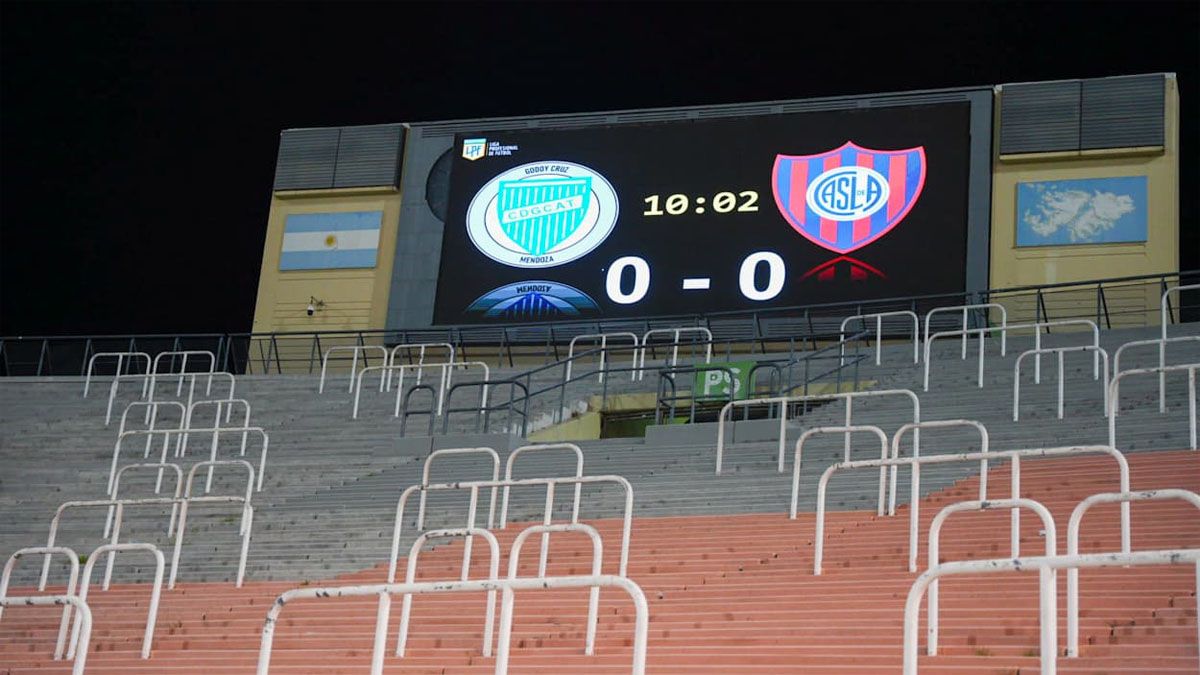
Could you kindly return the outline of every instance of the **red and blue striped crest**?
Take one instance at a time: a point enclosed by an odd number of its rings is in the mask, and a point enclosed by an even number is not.
[[[824,153],[811,155],[777,155],[772,176],[773,192],[778,209],[796,231],[818,245],[835,252],[846,253],[856,250],[880,238],[905,218],[921,194],[926,174],[924,147],[886,151],[866,149],[848,141],[841,147]]]

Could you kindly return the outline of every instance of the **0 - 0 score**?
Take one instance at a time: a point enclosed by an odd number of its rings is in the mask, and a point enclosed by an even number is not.
[[[784,261],[780,255],[772,251],[757,251],[747,256],[741,263],[738,276],[739,289],[743,296],[752,301],[765,301],[773,299],[782,291],[786,278],[786,269]],[[637,256],[624,256],[615,260],[608,268],[605,286],[609,299],[618,304],[630,305],[641,301],[649,291],[651,280],[651,270],[646,260]],[[709,278],[682,279],[683,290],[709,290]],[[756,274],[761,264],[767,265],[766,285],[760,288],[756,282]],[[627,268],[632,272],[632,287],[628,292],[624,290],[622,281]]]

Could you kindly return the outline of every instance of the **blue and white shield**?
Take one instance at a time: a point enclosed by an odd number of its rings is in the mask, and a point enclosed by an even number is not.
[[[815,155],[777,155],[772,176],[773,193],[780,213],[797,232],[819,246],[843,254],[862,248],[888,233],[908,215],[920,196],[926,175],[926,161],[923,147],[887,151],[864,148],[849,141],[839,148]]]
[[[587,213],[592,192],[592,178],[586,176],[565,178],[544,178],[499,182],[496,206],[498,219],[502,230],[511,240],[533,256],[543,255],[571,236],[582,224]]]

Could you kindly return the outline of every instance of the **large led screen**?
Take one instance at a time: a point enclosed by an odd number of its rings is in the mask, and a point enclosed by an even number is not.
[[[435,312],[437,324],[583,319],[706,313],[962,291],[965,287],[966,221],[969,142],[968,102],[637,125],[456,135]]]

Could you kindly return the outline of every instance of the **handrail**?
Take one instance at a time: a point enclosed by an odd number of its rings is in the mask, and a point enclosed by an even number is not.
[[[911,468],[909,548],[910,572],[916,572],[916,558],[913,553],[917,548],[919,521],[919,492],[920,466],[927,464],[959,463],[996,459],[1008,459],[1012,461],[1011,492],[1014,498],[1020,498],[1020,459],[1094,453],[1106,453],[1116,460],[1119,477],[1119,491],[1129,492],[1129,466],[1124,454],[1110,446],[1093,445],[1089,446],[1071,446],[954,454],[880,460],[859,460],[834,464],[826,468],[818,483],[814,570],[820,570],[826,496],[828,482],[836,471],[867,468],[907,466]],[[1015,558],[1020,556],[1019,511],[1013,509],[1010,538],[1011,557]],[[1121,513],[1122,551],[1128,552],[1130,548],[1130,519],[1126,504]],[[986,494],[981,490],[980,501],[986,500]]]
[[[1054,519],[1046,506],[1032,499],[1013,497],[1014,498],[989,501],[966,501],[949,504],[937,513],[931,524],[928,545],[928,562],[930,571],[939,565],[940,530],[949,516],[960,511],[981,511],[995,508],[1026,509],[1034,511],[1041,519],[1044,532],[1045,556],[1052,557],[1056,555],[1057,534]],[[939,581],[935,578],[929,583],[927,603],[927,655],[937,655],[939,623]],[[1051,624],[1042,631],[1041,651],[1054,653],[1057,648],[1055,643],[1057,612],[1053,604],[1055,598],[1043,598],[1042,602],[1051,602],[1050,606],[1046,608]],[[1050,585],[1056,585],[1054,573],[1050,571]],[[1047,643],[1048,634],[1051,642]]]
[[[1004,305],[993,302],[985,302],[981,303],[952,306],[942,306],[933,308],[926,313],[924,324],[924,343],[928,344],[930,340],[930,327],[932,318],[935,314],[956,311],[962,311],[962,359],[966,359],[967,341],[966,333],[969,323],[969,312],[973,310],[979,310],[998,309],[1001,316],[1001,322],[998,328],[1001,334],[1001,356],[1006,355],[1007,319],[1007,310]]]
[[[1091,495],[1079,503],[1072,512],[1069,522],[1067,538],[1067,556],[1075,556],[1079,554],[1079,532],[1083,516],[1095,504],[1119,502],[1125,505],[1132,501],[1185,500],[1200,510],[1200,495],[1191,491],[1179,489],[1161,489],[1155,490],[1132,492],[1100,493]],[[1067,585],[1067,638],[1066,657],[1079,657],[1078,632],[1079,628],[1078,577],[1078,568],[1070,568],[1068,572]],[[1198,568],[1198,582],[1200,582],[1200,568]]]
[[[711,363],[712,353],[713,334],[709,328],[700,326],[692,327],[682,327],[651,329],[645,332],[641,339],[641,345],[640,367],[638,380],[644,380],[647,352],[650,347],[649,339],[653,335],[673,334],[672,341],[668,343],[654,346],[672,346],[672,353],[670,367],[678,366],[678,353],[680,344],[679,340],[682,334],[699,334],[706,337],[705,346],[705,364]]]
[[[1109,384],[1110,389],[1107,400],[1109,407],[1108,417],[1109,431],[1109,444],[1115,446],[1116,432],[1116,419],[1119,413],[1120,406],[1119,399],[1119,385],[1122,378],[1132,375],[1150,374],[1157,373],[1163,376],[1169,372],[1188,371],[1188,398],[1190,445],[1192,450],[1197,450],[1196,371],[1200,367],[1200,363],[1192,363],[1158,367],[1131,369],[1119,372],[1115,374]]]
[[[118,437],[126,431],[126,425],[130,411],[136,408],[146,408],[146,418],[147,430],[155,430],[158,422],[158,408],[163,407],[174,407],[179,409],[180,417],[175,431],[183,431],[188,424],[187,409],[183,404],[177,401],[133,401],[127,405],[122,413],[118,428]],[[148,457],[152,443],[152,437],[147,435],[143,458]],[[178,451],[178,444],[182,439],[178,438],[176,450]],[[164,438],[164,445],[168,440]]]
[[[235,404],[240,404],[244,411],[242,429],[250,428],[251,407],[247,399],[241,398],[229,398],[227,399],[206,399],[192,402],[187,409],[187,416],[185,432],[189,431],[193,424],[193,417],[197,408],[212,406],[216,408],[213,428],[221,428],[221,416],[222,408],[225,407],[225,422],[229,423]],[[245,454],[246,445],[248,432],[242,431],[241,455]],[[188,433],[185,433],[183,439],[183,447],[187,446]]]
[[[417,366],[432,365],[441,365],[437,362],[426,365],[425,360],[427,350],[432,347],[447,349],[447,359],[444,363],[455,364],[457,350],[453,344],[446,342],[442,343],[405,343],[394,345],[390,350],[385,364],[395,366],[398,355],[401,350],[419,349],[417,364],[404,364]],[[440,384],[441,389],[449,386],[451,372],[443,369]],[[390,391],[391,383],[391,371],[387,371],[385,382],[386,390]],[[422,370],[418,367],[416,384],[421,384]]]
[[[1041,643],[1052,645],[1051,649],[1041,648],[1040,653],[1040,672],[1044,675],[1055,675],[1057,656],[1056,633],[1049,629],[1056,626],[1056,591],[1049,571],[1063,568],[1124,567],[1138,565],[1200,564],[1200,548],[1175,550],[1143,551],[1132,553],[1108,553],[1065,556],[958,561],[940,564],[924,572],[914,581],[906,600],[904,614],[903,675],[916,675],[918,671],[918,641],[919,613],[921,600],[931,582],[945,576],[967,574],[1039,570],[1039,616]]]
[[[58,553],[67,558],[70,568],[68,582],[66,588],[66,596],[74,598],[79,572],[79,555],[69,548],[51,544],[43,547],[28,547],[19,549],[9,556],[0,575],[0,615],[6,605],[4,600],[23,600],[27,598],[10,598],[7,594],[12,572],[18,559],[26,555],[44,554],[45,558],[43,580],[38,590],[45,591],[45,578],[49,570],[51,555]],[[71,611],[71,605],[64,606],[53,659],[58,660],[63,657]]]
[[[328,364],[332,353],[349,351],[353,352],[352,362],[347,393],[353,391],[356,375],[359,371],[357,366],[360,353],[363,357],[363,363],[367,364],[367,352],[378,350],[381,354],[383,365],[389,364],[387,348],[381,345],[335,345],[326,349],[322,359],[319,383],[318,394],[322,394],[324,390]],[[383,391],[384,383],[381,379],[380,391]]]
[[[1057,355],[1057,395],[1057,419],[1063,419],[1064,413],[1064,356],[1065,352],[1088,351],[1098,353],[1102,357],[1103,365],[1103,382],[1104,414],[1108,416],[1108,408],[1109,360],[1108,353],[1101,347],[1090,345],[1078,345],[1076,346],[1034,349],[1027,350],[1019,354],[1014,364],[1013,397],[1013,422],[1019,421],[1020,371],[1021,363],[1026,356],[1033,354],[1037,355],[1053,353]]]
[[[90,642],[92,623],[92,615],[87,604],[75,596],[68,593],[67,595],[19,596],[0,597],[0,609],[9,606],[64,606],[64,612],[68,612],[73,608],[80,617],[80,631],[82,635],[79,640],[79,652],[76,657],[72,669],[72,675],[84,675],[87,652]],[[56,660],[61,657],[55,656]]]
[[[582,477],[584,469],[584,457],[581,448],[576,444],[563,442],[520,446],[511,452],[506,460],[504,480],[512,480],[513,467],[517,457],[524,453],[536,452],[552,450],[572,450],[576,458],[576,466],[575,477]],[[578,523],[582,484],[576,483],[574,493],[571,521],[572,525]],[[506,521],[510,494],[510,488],[506,486],[502,492],[501,515],[501,521]],[[544,564],[546,559],[549,542],[549,531],[542,536],[541,547],[542,555],[541,559],[543,564],[542,572],[544,576]]]
[[[913,402],[913,423],[920,423],[920,401],[917,394],[907,389],[883,389],[862,391],[799,395],[732,401],[723,408],[718,416],[716,458],[716,474],[721,476],[725,441],[725,416],[736,406],[746,406],[760,404],[780,404],[780,414],[777,471],[782,473],[785,465],[787,408],[790,403],[827,400],[846,400],[846,405],[844,426],[852,426],[852,401],[857,398],[867,398],[885,396],[906,396]],[[844,446],[848,454],[850,438],[847,432],[844,441]],[[919,446],[919,436],[914,436],[914,443]]]
[[[177,386],[176,396],[181,395],[184,375],[188,374],[187,363],[189,356],[208,357],[210,369],[198,372],[210,374],[207,385],[205,395],[211,395],[211,374],[216,373],[216,357],[213,352],[206,350],[178,350],[161,352],[154,357],[153,363],[150,373],[150,386],[152,395],[156,382],[156,376],[161,375],[179,375]],[[171,356],[171,370],[160,372],[159,367],[160,362],[164,356]],[[182,357],[180,370],[177,374],[174,370],[175,357]],[[194,376],[191,386],[194,387]]]
[[[183,481],[183,472],[179,465],[172,463],[138,463],[125,465],[118,470],[113,483],[112,489],[108,495],[110,499],[117,501],[121,476],[127,471],[137,469],[152,469],[161,472],[165,468],[171,468],[175,473],[176,481],[173,497],[178,498],[182,495]],[[113,512],[113,508],[109,508],[103,531],[102,538],[106,538],[109,536]],[[167,537],[172,536],[174,529],[177,505],[172,507],[171,518],[168,526]]]
[[[1159,368],[1166,366],[1165,342],[1168,337],[1168,323],[1170,319],[1170,297],[1172,293],[1180,294],[1180,303],[1182,303],[1181,292],[1189,290],[1200,290],[1200,284],[1180,285],[1163,290],[1160,300],[1160,314],[1161,338],[1164,342],[1159,345]],[[1160,412],[1165,412],[1165,372],[1160,372],[1159,383],[1159,390]],[[1180,315],[1182,321],[1182,304]]]
[[[438,394],[437,415],[441,416],[444,412],[444,402],[450,377],[447,372],[456,367],[467,369],[474,367],[481,367],[484,372],[484,380],[490,379],[490,367],[482,361],[461,361],[453,363],[384,365],[380,366],[370,366],[359,371],[354,389],[354,401],[352,415],[352,419],[358,419],[358,414],[363,382],[367,373],[377,371],[381,373],[381,382],[380,391],[384,392],[385,381],[390,392],[390,373],[399,371],[400,377],[397,389],[396,403],[393,417],[399,417],[401,397],[404,390],[403,383],[403,376],[404,370],[418,369],[418,384],[420,371],[427,368],[440,368],[442,372]],[[486,387],[483,396],[486,406]]]
[[[102,544],[90,554],[84,568],[78,596],[81,601],[86,602],[93,568],[97,559],[107,553],[110,561],[114,552],[141,550],[150,552],[155,560],[155,573],[148,610],[141,651],[141,658],[146,660],[150,657],[155,629],[165,565],[164,556],[156,545],[148,543]],[[80,640],[82,616],[77,612],[73,631],[67,654],[67,659],[74,658]],[[108,590],[107,582],[101,590]]]
[[[265,464],[269,448],[269,436],[263,427],[214,427],[206,428],[175,430],[168,429],[158,430],[127,430],[119,436],[114,446],[107,489],[111,491],[117,470],[120,453],[124,439],[128,437],[162,435],[167,439],[171,434],[204,433],[212,433],[214,437],[210,453],[210,461],[216,461],[220,433],[257,433],[262,441],[259,461],[257,490],[261,491],[265,469]],[[165,439],[159,464],[167,464],[167,443]],[[175,456],[185,456],[187,449],[186,445],[181,444]],[[211,488],[211,473],[209,474],[206,492]],[[160,484],[156,483],[155,494],[160,491]]]
[[[986,334],[1002,330],[1002,337],[1008,331],[1032,328],[1035,332],[1035,350],[1041,350],[1041,329],[1057,326],[1074,325],[1085,325],[1091,327],[1093,335],[1092,346],[1100,348],[1099,329],[1094,321],[1087,319],[1067,319],[1061,320],[1008,325],[1004,327],[987,327],[937,332],[928,337],[924,345],[924,372],[923,387],[925,392],[929,390],[931,344],[940,337],[979,335],[978,360],[978,386],[982,389],[984,369],[984,338]],[[1035,383],[1040,383],[1040,354],[1035,359]],[[1094,356],[1094,380],[1099,378],[1099,356],[1097,352]]]
[[[131,351],[124,352],[101,352],[94,354],[89,358],[86,371],[83,394],[83,398],[87,398],[96,361],[102,358],[110,358],[115,356],[117,359],[117,364],[114,375],[114,379],[120,376],[126,357],[129,357],[131,361],[135,358],[141,357],[145,359],[146,371],[149,372],[151,367],[151,358],[148,353]]]
[[[496,537],[487,529],[470,527],[465,528],[433,530],[420,533],[411,546],[408,558],[405,579],[406,584],[414,583],[419,552],[426,541],[433,538],[465,537],[467,542],[476,535],[482,536],[489,544],[489,580],[499,579],[500,548]],[[391,599],[389,594],[381,594],[377,618],[376,644],[373,653],[373,668],[377,666],[374,660],[379,659],[378,667],[382,668],[383,658]],[[395,655],[402,658],[405,654],[411,610],[412,595],[407,593],[403,597],[397,644]],[[483,638],[482,656],[491,657],[495,606],[495,590],[488,592]],[[461,581],[469,580],[470,548],[464,547],[463,567]]]
[[[795,444],[794,461],[789,519],[794,521],[797,517],[803,444],[813,435],[841,433],[848,437],[853,432],[869,432],[875,434],[881,441],[881,459],[886,460],[888,456],[888,437],[879,427],[871,425],[861,425],[855,426],[847,425],[843,426],[820,427],[808,429],[802,433]],[[878,516],[884,515],[886,480],[886,467],[881,467],[877,511]],[[821,530],[823,526],[822,519],[818,518],[818,531],[816,537],[816,559],[820,561],[822,541]],[[844,463],[851,463],[849,446],[844,449]],[[820,574],[819,565],[815,574]]]
[[[423,462],[422,478],[421,485],[430,485],[430,473],[433,461],[437,457],[442,456],[472,454],[485,454],[490,456],[492,460],[492,480],[498,480],[500,460],[497,452],[489,447],[472,447],[468,448],[445,448],[432,451]],[[416,526],[418,530],[423,530],[425,521],[427,492],[422,491],[419,498],[417,521]],[[467,535],[464,544],[463,574],[465,579],[469,565],[473,536]],[[491,491],[487,522],[487,528],[493,527],[496,503],[496,490],[494,487]],[[474,527],[473,521],[470,527]]]
[[[155,402],[157,373],[125,375],[114,379],[109,396],[105,420],[105,426],[109,425],[113,406],[118,388],[117,385],[121,379],[135,380],[139,379],[143,380],[143,392],[142,396],[146,402]],[[211,396],[211,386],[214,377],[227,377],[229,381],[229,391],[224,400],[234,399],[236,392],[236,380],[233,374],[227,372],[216,371],[212,372],[192,372],[179,374],[181,379],[185,377],[190,378],[190,383],[185,408],[191,405],[194,399],[196,376],[206,376],[208,380],[205,396]]]
[[[541,533],[544,541],[551,533],[580,532],[589,537],[593,548],[591,572],[590,577],[600,577],[603,555],[603,547],[601,538],[597,530],[589,525],[577,523],[554,525],[537,525],[527,528],[517,535],[511,547],[507,579],[517,579],[520,552],[527,538],[536,533]],[[598,618],[599,586],[592,586],[589,590],[588,614],[584,654],[588,656],[594,655]],[[499,648],[504,654],[500,657],[507,661],[512,628],[512,619],[514,598],[512,592],[504,592],[502,601],[508,610],[503,609],[500,629]],[[546,578],[546,571],[543,565],[539,570],[537,578],[542,579]]]
[[[328,598],[381,595],[492,591],[499,590],[506,594],[516,591],[603,586],[619,587],[631,596],[635,609],[632,675],[644,675],[649,616],[645,595],[637,584],[624,576],[602,575],[597,577],[583,576],[460,581],[452,582],[441,581],[406,584],[382,584],[336,587],[305,587],[286,591],[277,598],[268,611],[263,627],[256,675],[268,675],[275,628],[280,614],[287,603],[300,599]],[[499,644],[495,668],[495,675],[508,675],[508,646],[501,640]],[[382,675],[382,664],[372,667],[372,675]],[[501,613],[502,626],[506,618],[511,622],[511,616],[507,617]]]
[[[513,415],[518,415],[521,419],[519,431],[511,427],[505,429],[505,433],[512,434],[515,430],[520,437],[525,437],[528,420],[528,408],[530,397],[526,384],[518,379],[485,379],[480,381],[456,383],[449,387],[446,394],[447,406],[452,399],[453,393],[460,389],[481,388],[480,403],[476,406],[466,406],[458,408],[448,407],[443,410],[442,421],[442,434],[449,433],[450,418],[453,413],[468,412],[476,415],[476,432],[489,433],[492,411],[508,410],[507,422],[511,425]],[[506,403],[488,404],[489,389],[501,385],[509,385],[509,399]],[[514,391],[521,388],[522,394],[519,398]],[[521,408],[516,407],[518,402],[522,403]]]
[[[598,382],[603,382],[605,373],[606,355],[608,350],[607,343],[609,338],[621,338],[628,337],[632,338],[633,353],[632,364],[635,368],[638,364],[638,357],[639,337],[635,332],[613,332],[579,335],[572,337],[569,343],[564,380],[569,380],[571,376],[575,344],[580,340],[599,338],[600,342],[599,350],[600,358]],[[631,371],[631,379],[637,379],[637,371]]]
[[[1120,355],[1127,348],[1140,346],[1157,345],[1159,349],[1159,367],[1166,367],[1166,344],[1193,341],[1200,341],[1200,335],[1186,335],[1188,336],[1165,337],[1153,339],[1131,341],[1123,344],[1115,352],[1113,370],[1114,375],[1120,371]],[[1165,390],[1165,373],[1160,373],[1159,404],[1159,413],[1166,413]]]
[[[845,355],[845,341],[844,336],[848,323],[857,320],[862,322],[865,330],[866,319],[875,318],[876,353],[875,364],[881,366],[881,354],[883,333],[882,328],[882,322],[883,318],[894,316],[907,316],[912,318],[913,322],[912,332],[913,352],[913,363],[919,363],[919,342],[920,338],[919,319],[915,312],[907,310],[880,312],[865,314],[859,314],[843,318],[838,332],[842,336],[841,345],[841,354]]]
[[[554,488],[558,484],[596,483],[615,483],[621,486],[625,492],[619,574],[624,577],[627,571],[632,521],[633,499],[633,487],[626,478],[615,475],[595,475],[591,476],[539,478],[490,481],[467,481],[452,483],[421,485],[411,485],[402,492],[397,504],[391,548],[388,576],[389,583],[394,581],[403,527],[405,506],[412,493],[417,491],[470,489],[471,497],[466,527],[474,527],[475,511],[479,489],[495,487],[546,486],[547,494],[542,524],[551,525]],[[502,517],[499,524],[499,529],[506,529],[507,521]],[[543,569],[544,564],[538,566]]]

